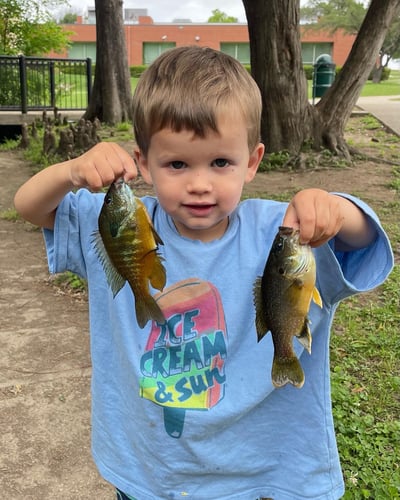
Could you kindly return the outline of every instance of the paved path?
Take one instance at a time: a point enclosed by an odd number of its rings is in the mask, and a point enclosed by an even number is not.
[[[362,109],[373,115],[383,123],[395,133],[400,136],[400,92],[399,95],[395,96],[360,97],[357,102],[357,105]]]

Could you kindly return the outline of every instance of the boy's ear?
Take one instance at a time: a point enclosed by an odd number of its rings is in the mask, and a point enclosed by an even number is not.
[[[248,165],[245,181],[247,183],[251,182],[254,178],[257,172],[260,163],[264,155],[265,147],[263,143],[258,143],[250,155]]]
[[[146,183],[152,185],[152,180],[150,172],[148,167],[148,163],[146,158],[140,150],[139,148],[135,147],[133,152],[136,165],[140,172],[143,178]]]

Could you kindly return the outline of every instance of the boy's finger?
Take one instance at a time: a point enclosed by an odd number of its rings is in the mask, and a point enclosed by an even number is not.
[[[296,209],[294,207],[292,203],[291,202],[288,206],[282,222],[282,226],[288,227],[292,227],[296,229],[299,229],[300,225],[299,224],[299,220]]]

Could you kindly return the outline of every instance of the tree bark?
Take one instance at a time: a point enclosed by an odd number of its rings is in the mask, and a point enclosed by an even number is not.
[[[309,135],[310,117],[310,108],[307,97],[307,83],[302,64],[301,45],[299,27],[300,10],[299,1],[289,0],[243,0],[248,23],[252,74],[259,86],[262,94],[263,108],[261,127],[261,134],[267,152],[286,150],[293,152],[299,151],[304,140],[305,135]]]
[[[84,116],[85,119],[93,120],[97,118],[101,121],[113,125],[120,122],[132,120],[132,95],[123,20],[122,0],[95,0],[96,18],[96,65],[93,88],[89,105]]]
[[[302,65],[300,30],[299,24],[300,10],[300,0],[243,0],[248,23],[250,46],[252,73],[259,86],[263,97],[263,108],[261,128],[262,139],[265,144],[267,153],[286,150],[295,155],[299,153],[305,143],[311,144],[314,149],[326,148],[340,155],[349,156],[348,148],[344,139],[344,128],[378,55],[391,21],[400,10],[400,0],[372,0],[355,42],[347,60],[336,80],[327,92],[314,107],[309,103],[307,95],[307,84]]]

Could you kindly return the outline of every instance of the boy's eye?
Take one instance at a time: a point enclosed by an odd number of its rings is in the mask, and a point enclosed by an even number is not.
[[[226,159],[222,158],[218,158],[214,160],[213,163],[216,167],[227,167],[225,166],[229,165],[229,161]]]
[[[170,164],[173,169],[177,169],[178,170],[183,168],[187,165],[182,161],[172,161]]]

